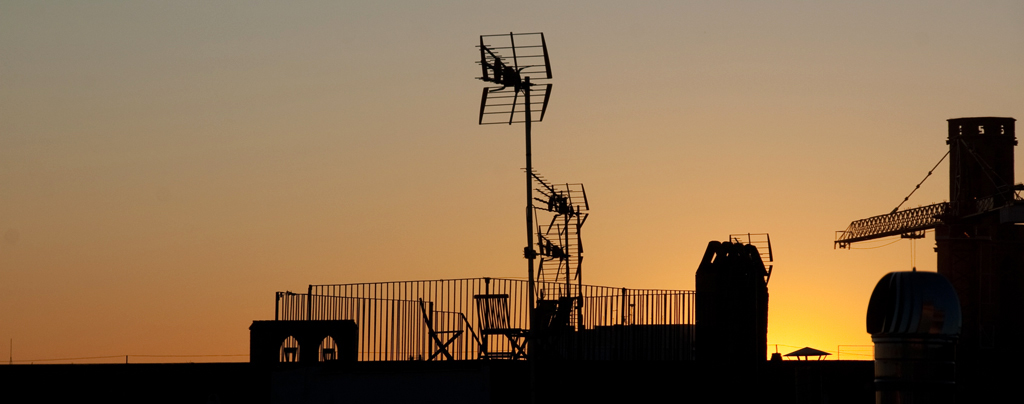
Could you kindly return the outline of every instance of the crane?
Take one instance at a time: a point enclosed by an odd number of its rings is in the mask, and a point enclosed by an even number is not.
[[[898,235],[904,238],[923,238],[926,230],[934,229],[938,272],[950,280],[957,292],[963,316],[963,324],[957,350],[957,382],[968,392],[991,391],[993,380],[998,380],[998,363],[1013,363],[1024,358],[1024,316],[1024,227],[1024,202],[1020,195],[1024,184],[1014,184],[1015,119],[1003,117],[973,117],[948,119],[949,171],[950,196],[947,202],[900,210],[899,206],[890,213],[853,221],[845,230],[836,232],[835,247],[848,248],[854,243]]]

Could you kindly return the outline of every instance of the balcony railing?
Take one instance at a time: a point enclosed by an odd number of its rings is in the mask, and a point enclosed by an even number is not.
[[[498,278],[472,278],[464,279],[324,285],[310,285],[306,293],[278,292],[275,318],[279,320],[353,320],[359,328],[359,361],[433,360],[472,360],[486,358],[523,358],[533,354],[566,359],[609,360],[691,360],[693,356],[694,326],[694,291],[680,290],[634,289],[595,286],[567,286],[577,290],[565,291],[565,283],[537,282],[538,299],[579,296],[580,300],[571,300],[568,320],[554,328],[536,329],[531,334],[529,320],[528,283],[522,280]],[[500,296],[507,301],[503,332],[481,329],[478,301],[483,296]],[[528,339],[530,348],[518,353],[516,345],[522,346]]]

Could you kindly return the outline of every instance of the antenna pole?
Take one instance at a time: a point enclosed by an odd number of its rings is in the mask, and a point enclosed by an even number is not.
[[[534,262],[537,253],[533,248],[534,241],[533,236],[533,225],[532,168],[532,141],[531,136],[532,122],[530,96],[530,79],[528,75],[523,82],[523,86],[525,110],[525,138],[526,160],[526,193],[527,205],[526,209],[527,239],[528,245],[523,251],[528,260],[528,290],[529,308],[528,322],[530,331],[524,347],[528,353],[529,362],[530,404],[536,403],[536,360],[531,357],[536,353],[531,349],[533,343],[533,338],[537,329],[534,323],[536,319],[535,312],[536,308],[535,295]]]
[[[534,313],[535,309],[535,294],[534,261],[536,253],[533,247],[534,242],[533,235],[533,218],[532,175],[532,151],[531,126],[532,120],[530,98],[530,78],[525,76],[522,90],[524,94],[525,112],[525,139],[526,161],[526,198],[527,202],[526,213],[527,247],[524,250],[524,254],[528,260],[528,279],[529,319],[530,329],[533,330]],[[527,345],[532,345],[531,341],[527,340]]]

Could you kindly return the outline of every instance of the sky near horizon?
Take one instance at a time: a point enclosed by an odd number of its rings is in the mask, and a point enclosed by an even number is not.
[[[855,246],[873,249],[834,250],[832,240],[852,220],[890,212],[945,154],[946,119],[976,116],[1024,117],[1024,3],[1013,1],[827,2],[617,2],[351,1],[245,2],[60,2],[4,1],[0,11],[0,340],[13,340],[14,361],[132,355],[247,355],[250,321],[273,318],[274,291],[305,291],[306,285],[474,277],[524,277],[522,126],[479,126],[478,35],[511,32],[545,32],[554,75],[552,96],[544,122],[534,125],[534,166],[551,181],[585,183],[592,211],[582,234],[587,247],[584,284],[637,288],[694,289],[694,273],[707,242],[746,232],[770,232],[776,259],[770,290],[769,342],[785,351],[807,346],[834,352],[842,345],[871,345],[863,320],[871,290],[884,273],[910,269],[914,252],[918,269],[935,271],[932,235],[913,244],[893,238]],[[948,165],[945,161],[904,206],[920,206],[948,199]],[[143,361],[247,360],[243,357],[139,358]]]

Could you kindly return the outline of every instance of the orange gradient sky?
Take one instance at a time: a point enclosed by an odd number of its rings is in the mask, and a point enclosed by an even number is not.
[[[553,182],[585,182],[592,208],[585,230],[587,284],[644,288],[691,289],[705,243],[739,232],[770,232],[777,260],[770,291],[769,341],[785,352],[805,345],[834,352],[839,345],[870,345],[863,319],[871,289],[883,274],[912,266],[909,241],[871,250],[833,250],[833,235],[850,221],[891,211],[945,152],[946,118],[977,116],[1024,117],[1024,2],[999,2],[703,2],[455,2],[306,1],[300,2],[1,2],[0,11],[0,341],[13,340],[15,360],[128,355],[246,355],[250,321],[272,318],[275,290],[304,291],[307,284],[476,277],[523,277],[522,126],[478,126],[477,35],[514,31],[546,33],[553,69],[553,93],[545,121],[534,126],[534,165]],[[948,199],[948,165],[943,163],[906,206],[918,206]],[[935,270],[932,235],[916,244],[918,269]],[[137,361],[247,360],[243,357],[141,358]]]

